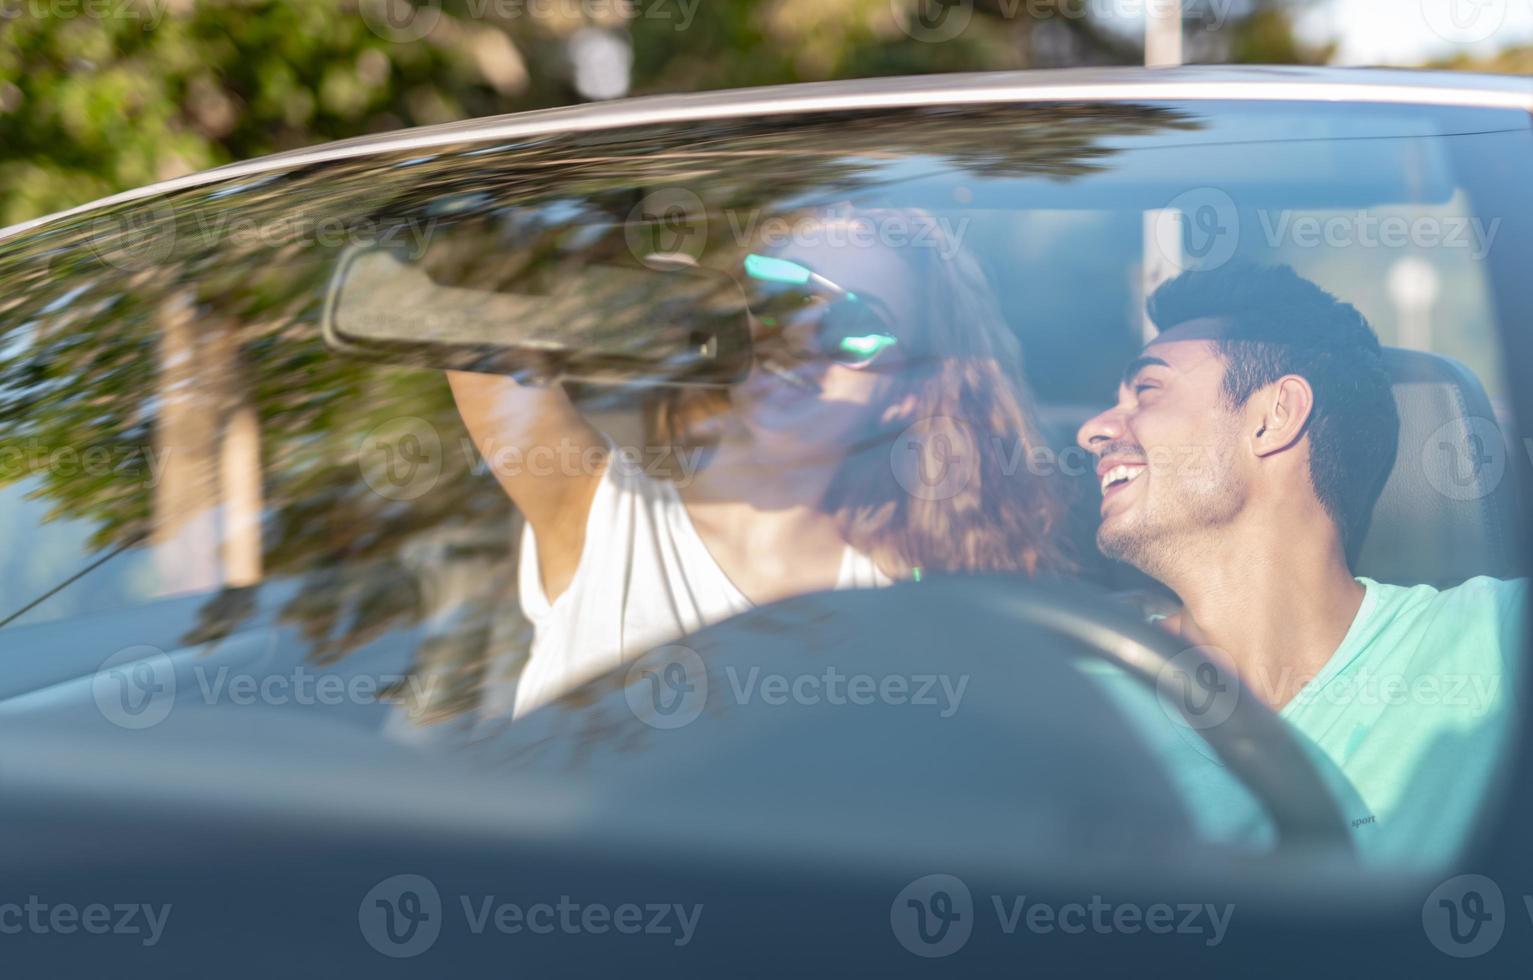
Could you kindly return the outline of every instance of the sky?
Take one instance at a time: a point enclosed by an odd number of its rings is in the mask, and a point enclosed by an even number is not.
[[[1335,62],[1344,65],[1411,65],[1466,49],[1477,52],[1494,52],[1515,44],[1533,43],[1533,0],[1323,0],[1298,19],[1300,34],[1310,40],[1337,39],[1342,43]]]
[[[1340,46],[1334,63],[1341,65],[1386,65],[1413,66],[1467,49],[1475,54],[1490,54],[1515,45],[1533,44],[1533,0],[1313,0],[1295,19],[1302,39],[1316,44],[1336,39]],[[1164,0],[1077,0],[1111,13],[1104,21],[1131,35],[1140,36],[1143,31],[1143,14],[1149,5]],[[1228,9],[1233,0],[1212,0],[1214,10]]]

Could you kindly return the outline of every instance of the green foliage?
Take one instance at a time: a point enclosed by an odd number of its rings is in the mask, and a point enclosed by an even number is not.
[[[534,11],[580,12],[582,5],[510,0],[448,0],[439,7],[422,3],[412,25],[430,25],[422,38],[377,27],[380,0],[0,0],[0,225],[10,224],[132,187],[276,151],[397,128],[576,102],[563,43],[583,21],[530,15]],[[1031,67],[1043,61],[1034,27],[1052,27],[1080,63],[1131,62],[1139,58],[1137,43],[1077,15],[1080,3],[978,1],[973,21],[959,36],[939,43],[918,42],[906,30],[917,0],[777,0],[764,3],[727,0],[633,0],[634,15],[609,25],[629,32],[634,48],[633,92],[673,92],[871,75]],[[1303,50],[1292,38],[1285,0],[1243,0],[1237,20],[1224,26],[1226,56],[1235,60],[1312,61],[1324,53]],[[617,4],[587,4],[587,10],[619,9]]]
[[[1314,49],[1302,44],[1294,32],[1291,11],[1284,7],[1272,7],[1254,11],[1242,24],[1242,28],[1232,41],[1231,60],[1242,63],[1275,64],[1323,64],[1329,61],[1336,51],[1334,42]]]
[[[440,29],[418,43],[395,43],[373,31],[354,5],[326,0],[178,3],[166,8],[109,5],[141,16],[71,16],[68,0],[17,0],[0,33],[0,223],[10,223],[122,189],[284,149],[411,125],[521,108],[501,95],[475,67],[473,33]]]
[[[1510,46],[1494,54],[1485,56],[1461,52],[1449,58],[1430,63],[1427,67],[1438,69],[1533,76],[1533,45]]]

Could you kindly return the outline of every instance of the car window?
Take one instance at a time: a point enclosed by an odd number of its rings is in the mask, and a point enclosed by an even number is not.
[[[1096,545],[1103,477],[1078,431],[1119,396],[1124,368],[1154,334],[1145,298],[1182,269],[1281,263],[1359,309],[1386,345],[1463,362],[1491,400],[1475,474],[1494,450],[1508,488],[1525,486],[1529,461],[1510,419],[1517,372],[1501,358],[1499,334],[1528,323],[1508,284],[1530,260],[1514,162],[1533,158],[1526,113],[1398,105],[1124,102],[1107,104],[1005,105],[666,124],[394,152],[234,178],[76,219],[0,248],[0,438],[11,458],[0,472],[0,672],[13,699],[161,652],[172,661],[179,698],[213,711],[294,705],[303,674],[348,684],[336,715],[412,743],[470,738],[565,698],[646,651],[783,598],[982,572],[1082,589],[1152,622],[1176,612],[1176,593]],[[241,642],[246,672],[287,676],[288,686],[238,702],[197,661]],[[1526,567],[1517,555],[1486,560],[1485,574],[1510,579]],[[744,503],[762,514],[760,537],[732,532]],[[1420,555],[1447,550],[1422,525]],[[1245,795],[1229,772],[1204,779]],[[721,696],[760,699],[742,681]]]

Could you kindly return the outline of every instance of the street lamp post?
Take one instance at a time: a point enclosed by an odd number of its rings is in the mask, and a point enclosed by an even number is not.
[[[1149,210],[1143,214],[1143,256],[1140,268],[1139,296],[1141,300],[1149,295],[1159,283],[1181,271],[1181,239],[1182,215],[1173,211]],[[1151,0],[1145,8],[1145,64],[1149,67],[1167,67],[1180,65],[1183,59],[1182,36],[1183,10],[1182,0]],[[1142,312],[1141,332],[1146,342],[1154,336],[1155,327]]]
[[[1149,67],[1179,66],[1183,60],[1183,0],[1153,0],[1146,7],[1145,65]]]

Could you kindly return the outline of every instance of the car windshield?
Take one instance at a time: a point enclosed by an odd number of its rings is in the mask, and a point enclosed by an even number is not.
[[[1096,745],[1155,818],[1132,833],[1265,851],[1284,833],[1264,791],[1223,755],[1219,723],[1251,710],[1281,721],[1366,857],[1439,860],[1460,849],[1490,807],[1516,717],[1477,650],[1522,660],[1519,607],[1486,585],[1423,640],[1428,596],[1521,575],[1517,504],[1530,466],[1508,399],[1527,380],[1502,359],[1499,336],[1533,321],[1514,285],[1529,267],[1529,117],[1509,109],[1330,103],[1148,101],[919,108],[666,123],[391,150],[230,176],[57,223],[0,245],[0,617],[0,713],[133,731],[211,712],[296,711],[446,754],[504,750],[520,764],[625,777],[685,742],[692,772],[729,767],[706,749],[736,718],[811,711],[821,733],[857,728],[876,711],[940,735],[966,730],[991,756],[909,759],[913,788],[947,768],[1003,783],[993,821],[1029,786],[1097,800]],[[1073,639],[1067,656],[1038,640],[1065,611],[1119,639]],[[1002,777],[1023,745],[1057,744],[1074,763]],[[1165,661],[1147,669],[1118,654],[1126,635]],[[1431,661],[1425,647],[1472,635],[1476,649]],[[1041,596],[1043,613],[1005,612],[1009,595]],[[1465,772],[1451,795],[1423,773]],[[1021,616],[1013,640],[994,616]],[[1419,801],[1461,794],[1456,809]]]

